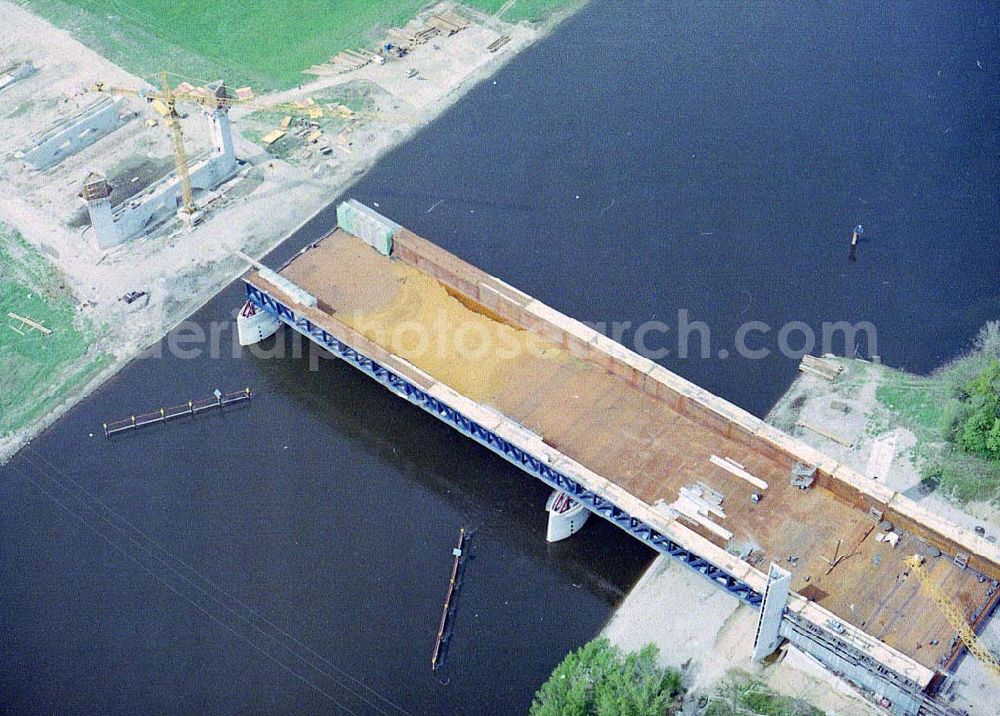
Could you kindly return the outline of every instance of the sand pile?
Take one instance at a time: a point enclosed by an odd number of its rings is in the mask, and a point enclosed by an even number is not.
[[[468,307],[448,293],[443,285],[433,278],[403,263],[392,262],[396,288],[391,299],[374,311],[357,310],[349,314],[341,313],[337,317],[367,337],[468,397],[479,402],[489,402],[501,392],[507,381],[517,379],[518,374],[531,375],[533,361],[570,361],[569,354],[529,332],[497,321]],[[378,297],[375,301],[359,300],[358,304],[377,303]]]

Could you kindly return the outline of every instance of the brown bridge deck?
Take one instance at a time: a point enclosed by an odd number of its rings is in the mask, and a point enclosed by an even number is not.
[[[681,487],[702,483],[722,494],[725,518],[712,517],[714,522],[734,534],[728,542],[683,516],[679,521],[735,555],[750,553],[744,560],[764,571],[772,560],[793,573],[793,590],[934,671],[954,655],[953,629],[907,571],[902,558],[929,548],[914,532],[926,531],[904,518],[899,546],[876,542],[878,523],[851,489],[841,490],[829,476],[805,491],[790,486],[790,469],[795,460],[778,450],[762,450],[759,444],[691,415],[678,400],[662,399],[585,354],[558,344],[559,332],[540,320],[529,332],[504,303],[485,300],[493,293],[520,306],[531,299],[405,230],[397,237],[392,259],[382,255],[339,229],[291,261],[280,273],[317,297],[321,313],[361,333],[388,352],[400,356],[454,390],[513,419],[537,433],[548,444],[649,505],[677,501]],[[982,583],[974,569],[961,570],[948,556],[928,561],[930,573],[969,615],[988,602],[989,579]],[[709,462],[710,455],[733,459],[769,485],[763,490]],[[762,494],[759,504],[750,500],[753,492]],[[830,567],[836,552],[842,558]]]

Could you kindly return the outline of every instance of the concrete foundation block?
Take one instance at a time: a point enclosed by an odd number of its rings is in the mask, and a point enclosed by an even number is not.
[[[340,228],[361,239],[381,253],[388,256],[392,251],[394,235],[401,231],[402,227],[357,201],[352,199],[341,203],[337,208],[337,220]]]
[[[117,128],[121,125],[120,111],[122,98],[113,99],[105,97],[98,102],[66,121],[58,124],[33,140],[30,146],[18,152],[18,156],[33,168],[39,170],[55,166],[67,157],[77,153]]]

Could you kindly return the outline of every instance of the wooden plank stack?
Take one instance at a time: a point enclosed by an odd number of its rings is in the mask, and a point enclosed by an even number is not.
[[[416,32],[414,37],[417,44],[423,44],[436,37],[441,34],[441,30],[436,27],[430,26],[432,27],[426,27]]]
[[[828,381],[832,381],[838,377],[843,370],[843,366],[834,361],[809,355],[804,355],[798,369],[802,372],[814,375]]]
[[[437,29],[448,36],[450,36],[468,27],[468,22],[454,13],[450,12],[443,13],[432,15],[429,21],[429,25]]]
[[[511,37],[507,35],[503,35],[493,42],[488,45],[487,48],[489,52],[494,53],[510,41]]]
[[[405,52],[412,50],[415,46],[423,44],[438,36],[450,36],[470,26],[470,21],[452,11],[447,11],[431,15],[427,26],[415,31],[398,28],[390,28],[386,34],[387,40]],[[373,61],[381,63],[373,52],[363,49],[342,51],[325,63],[315,65],[304,71],[304,73],[318,76],[330,76],[359,69]]]

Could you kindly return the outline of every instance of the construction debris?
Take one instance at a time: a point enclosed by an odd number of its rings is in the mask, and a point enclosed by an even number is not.
[[[276,129],[263,136],[261,139],[262,143],[269,146],[275,143],[287,134],[285,130]]]
[[[748,472],[744,466],[730,458],[720,458],[714,454],[710,456],[710,462],[745,480],[756,487],[763,490],[767,489],[768,483],[760,479]]]
[[[819,358],[809,355],[804,355],[799,366],[800,371],[814,375],[828,381],[833,381],[843,370],[843,366],[836,362],[828,359]]]
[[[887,532],[876,534],[876,542],[885,542],[891,545],[891,547],[895,548],[900,539],[899,533],[893,532]]]
[[[797,421],[795,426],[807,429],[846,447],[851,449],[853,446],[853,441],[847,439],[832,433],[820,427],[805,421]]]
[[[21,335],[25,335],[24,330],[29,329],[37,331],[45,335],[50,335],[52,330],[42,325],[41,323],[29,318],[18,315],[12,312],[8,312],[8,317],[20,322],[20,325],[16,327],[11,324],[10,328]]]
[[[804,490],[812,486],[815,481],[817,471],[815,467],[808,466],[801,463],[796,463],[791,472],[791,486]]]
[[[726,515],[721,506],[724,498],[722,494],[699,482],[694,485],[682,487],[678,499],[669,506],[681,515],[693,522],[705,528],[725,541],[732,539],[733,533],[714,522],[709,515],[713,514],[724,519]]]
[[[872,479],[876,479],[888,477],[895,454],[896,448],[896,433],[879,436],[873,443],[864,475]]]

